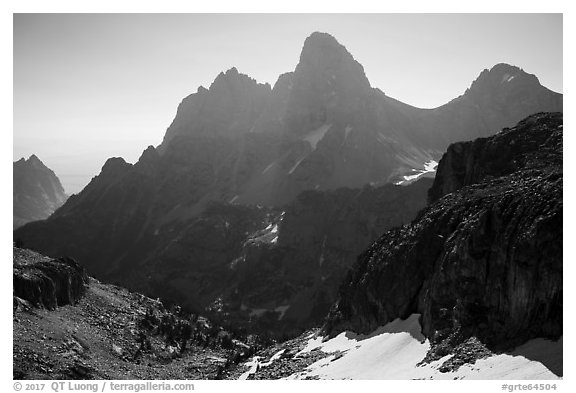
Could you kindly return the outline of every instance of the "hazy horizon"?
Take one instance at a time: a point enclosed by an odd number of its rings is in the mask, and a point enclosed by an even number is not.
[[[133,163],[148,145],[158,145],[175,114],[178,103],[201,85],[207,87],[219,73],[233,67],[262,83],[267,82],[273,85],[280,74],[294,70],[305,38],[315,31],[324,31],[334,36],[363,66],[372,86],[379,88],[389,96],[411,105],[424,108],[437,107],[462,94],[482,70],[502,62],[515,65],[538,77],[543,85],[554,91],[562,92],[562,14],[113,14],[14,14],[14,130],[13,161],[35,154],[58,175],[67,193],[77,193],[97,174],[108,157],[120,156]]]

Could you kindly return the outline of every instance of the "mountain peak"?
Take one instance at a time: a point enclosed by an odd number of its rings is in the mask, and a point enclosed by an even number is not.
[[[13,163],[16,165],[24,167],[34,168],[40,170],[49,170],[41,160],[34,154],[32,154],[27,160],[23,158]]]
[[[27,160],[23,158],[13,163],[13,198],[14,202],[13,206],[14,216],[13,226],[18,227],[30,221],[45,219],[64,203],[67,197],[60,181],[53,171],[49,168],[33,153]]]
[[[236,67],[231,67],[231,68],[227,70],[225,74],[228,75],[238,75],[239,73]]]
[[[41,167],[45,167],[44,163],[34,154],[32,154],[27,161],[30,165],[35,165]]]
[[[318,32],[314,32],[305,40],[298,64],[295,71],[296,74],[308,74],[308,76],[315,79],[328,80],[329,85],[337,81],[344,82],[346,89],[354,89],[359,88],[363,90],[370,87],[369,82],[364,72],[364,68],[359,62],[355,60],[351,53],[331,35],[327,33]]]
[[[236,67],[232,67],[225,72],[220,72],[210,86],[209,90],[211,91],[218,90],[222,89],[227,91],[233,89],[248,88],[261,87],[263,86],[269,90],[271,90],[270,84],[266,83],[262,84],[257,82],[256,80],[248,75],[239,72]]]
[[[504,63],[498,63],[490,69],[484,69],[472,84],[470,89],[483,85],[489,85],[493,87],[504,85],[515,79],[522,79],[528,81],[540,83],[535,75],[529,74],[524,71],[519,67]]]
[[[128,163],[121,157],[111,157],[106,161],[101,170],[101,173],[122,173],[128,168],[132,167],[132,164]]]
[[[315,32],[305,39],[300,58],[300,64],[310,64],[324,68],[338,65],[339,64],[344,61],[351,61],[356,62],[352,56],[345,47],[341,44],[331,35],[327,33]]]
[[[522,72],[524,71],[520,68],[516,66],[505,63],[499,63],[495,65],[488,71],[493,74],[514,73]]]
[[[335,45],[342,46],[336,39],[336,38],[328,33],[316,31],[306,38],[305,43],[304,45],[309,44],[307,45],[319,44],[321,43],[326,44],[330,43]]]

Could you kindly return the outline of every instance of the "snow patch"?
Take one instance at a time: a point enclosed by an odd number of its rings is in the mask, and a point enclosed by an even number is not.
[[[347,140],[348,136],[353,129],[350,125],[348,125],[345,127],[344,134],[344,138],[342,142],[341,146],[344,146]]]
[[[359,335],[349,332],[344,332],[333,338],[323,342],[323,337],[310,338],[305,348],[295,356],[309,352],[317,348],[326,353],[340,352],[340,358],[332,355],[315,362],[302,372],[293,374],[286,379],[303,379],[312,375],[323,379],[497,379],[560,379],[539,361],[529,360],[538,358],[533,352],[546,353],[548,357],[562,357],[561,348],[563,343],[539,339],[530,341],[517,349],[525,354],[531,351],[527,358],[517,353],[495,355],[478,361],[471,365],[464,365],[454,372],[440,373],[439,368],[451,355],[430,363],[416,366],[425,356],[430,347],[429,341],[422,336],[418,313],[405,320],[397,319],[367,335]]]
[[[293,167],[289,170],[288,174],[292,174],[300,164],[306,157],[307,156],[303,156],[303,157],[299,159]]]
[[[258,367],[259,363],[259,356],[254,356],[251,360],[245,363],[245,365],[250,367],[249,370],[242,374],[238,379],[241,380],[247,380],[248,376],[255,373]]]
[[[312,150],[315,150],[318,143],[325,136],[326,132],[330,129],[332,125],[330,124],[325,124],[314,130],[312,131],[306,135],[303,139],[309,142],[312,148]]]
[[[325,259],[325,249],[327,237],[327,235],[325,235],[323,239],[321,249],[321,253],[319,259],[319,266],[321,267]]]
[[[250,309],[249,317],[260,317],[265,314],[268,310],[263,308],[261,309]]]
[[[382,144],[386,146],[393,145],[397,143],[391,138],[390,138],[379,132],[376,136],[376,139]]]
[[[271,163],[262,171],[262,174],[264,174],[273,167],[276,163],[276,161],[275,161]]]
[[[255,356],[249,361],[244,364],[250,367],[249,370],[242,374],[238,379],[241,380],[246,380],[250,375],[255,373],[257,369],[267,367],[271,365],[274,361],[278,360],[285,351],[284,348],[273,355],[268,362],[260,362],[260,356]]]
[[[245,256],[241,256],[237,258],[236,258],[230,262],[229,267],[231,270],[236,268],[239,263],[245,262]],[[243,304],[242,307],[245,307]],[[242,310],[244,310],[243,308]]]
[[[283,306],[279,306],[274,309],[276,311],[274,312],[280,313],[278,320],[282,320],[286,312],[290,307],[290,305],[285,305]]]
[[[403,176],[403,180],[397,182],[393,184],[397,185],[401,185],[405,183],[413,181],[419,178],[428,173],[432,173],[436,171],[438,164],[435,160],[430,160],[423,165],[423,169],[418,170],[414,169],[411,171],[415,174]]]
[[[347,125],[345,128],[345,139],[347,138],[350,133],[353,129],[350,125]]]
[[[501,83],[507,83],[514,79],[516,77],[513,75],[511,75],[507,73],[505,75],[504,73]]]

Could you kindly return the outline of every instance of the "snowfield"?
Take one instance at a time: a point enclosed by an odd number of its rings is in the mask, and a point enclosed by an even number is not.
[[[544,363],[561,375],[562,361],[562,338],[557,342],[541,339],[532,340],[519,347],[513,353],[496,355],[476,361],[474,365],[464,365],[454,372],[441,373],[438,369],[451,355],[426,365],[416,366],[425,356],[431,344],[423,336],[417,313],[404,320],[397,319],[368,335],[361,336],[347,331],[322,343],[322,337],[310,338],[306,347],[295,356],[318,349],[327,353],[337,352],[310,365],[303,371],[290,375],[287,379],[303,379],[307,377],[317,377],[321,379],[493,379],[561,379],[558,375],[554,374]]]

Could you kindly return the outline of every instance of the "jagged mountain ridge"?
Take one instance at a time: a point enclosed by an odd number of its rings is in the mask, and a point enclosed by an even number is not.
[[[28,222],[45,219],[58,208],[63,205],[67,198],[67,196],[58,178],[52,170],[45,166],[39,158],[35,155],[31,155],[27,161],[23,158],[13,163],[13,227],[16,228]]]
[[[134,282],[133,272],[140,272],[142,266],[167,280],[154,284],[153,291],[185,290],[177,285],[166,285],[167,281],[183,279],[182,266],[192,272],[206,268],[205,247],[195,240],[180,254],[165,246],[174,240],[186,239],[188,230],[211,214],[213,204],[262,205],[264,209],[246,207],[231,208],[226,214],[250,217],[239,221],[248,226],[244,232],[252,233],[268,226],[266,209],[280,209],[296,200],[302,192],[327,192],[344,186],[358,188],[370,184],[378,185],[394,179],[438,157],[450,141],[495,133],[495,126],[508,125],[517,116],[543,110],[561,110],[562,96],[532,82],[534,78],[514,67],[502,65],[485,72],[464,95],[441,107],[431,110],[418,109],[402,103],[371,87],[360,64],[330,35],[315,32],[306,40],[296,71],[282,75],[272,89],[232,69],[219,75],[209,89],[201,88],[183,101],[159,148],[149,147],[134,165],[119,158],[109,159],[98,176],[79,194],[74,196],[47,221],[29,225],[16,232],[26,245],[50,255],[71,255],[86,265],[90,273],[107,279]],[[219,280],[222,267],[236,259],[246,237],[242,233],[213,246],[221,255],[214,259],[213,272],[219,272],[207,281]],[[160,262],[166,254],[180,266],[174,271],[164,271]],[[201,305],[217,300],[219,293],[202,294]],[[496,107],[480,99],[487,96],[504,97]],[[410,220],[415,207],[415,203],[402,218]],[[515,74],[514,79],[502,78],[506,73]],[[327,259],[326,265],[341,263]],[[312,252],[315,256],[319,246],[315,245]],[[154,281],[150,274],[145,282]]]
[[[204,89],[184,100],[197,102],[193,108],[185,111],[183,103],[161,146],[162,150],[175,137],[196,139],[207,131],[198,131],[199,124],[209,128],[204,120],[221,111],[223,106],[211,104],[218,93],[229,102],[229,96],[238,101],[218,125],[212,124],[210,135],[220,137],[224,132],[237,146],[228,168],[213,169],[215,182],[220,182],[219,173],[225,172],[216,197],[223,201],[234,200],[238,203],[276,206],[291,200],[304,189],[332,189],[345,186],[358,187],[369,183],[380,184],[394,180],[413,169],[419,169],[428,161],[439,158],[449,143],[490,135],[504,127],[513,125],[526,116],[539,111],[562,111],[562,96],[541,86],[537,78],[513,66],[498,64],[490,70],[484,70],[463,95],[436,109],[420,109],[402,103],[371,87],[362,67],[343,46],[327,33],[315,33],[306,39],[298,64],[294,72],[282,74],[272,90],[233,69],[219,75],[208,91]],[[267,152],[255,150],[252,141],[258,133],[265,141]]]
[[[452,145],[440,162],[437,176],[429,194],[432,204],[425,208],[411,224],[385,233],[364,252],[340,289],[339,298],[328,317],[324,330],[334,335],[343,330],[351,330],[362,333],[368,332],[397,318],[406,318],[413,313],[420,313],[423,333],[432,343],[431,360],[440,358],[470,337],[476,337],[492,348],[507,349],[536,337],[558,339],[562,334],[562,131],[562,113],[541,113],[529,117],[511,129],[506,129],[494,136]]]

